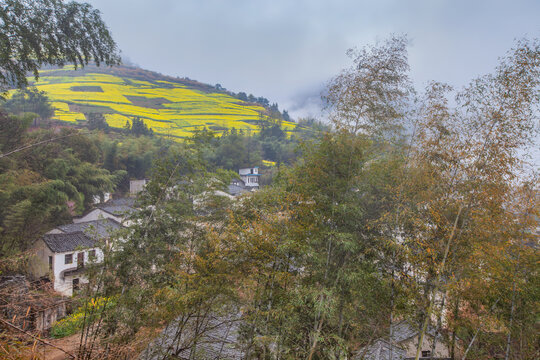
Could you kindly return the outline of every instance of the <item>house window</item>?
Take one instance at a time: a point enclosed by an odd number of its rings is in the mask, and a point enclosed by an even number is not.
[[[89,255],[89,259],[94,260],[96,257],[96,250],[90,250],[88,254]]]
[[[52,270],[53,268],[53,257],[51,256],[48,257],[49,270]]]
[[[66,254],[65,257],[65,264],[72,264],[73,262],[73,254]]]
[[[422,357],[431,357],[431,351],[429,350],[423,350],[422,353]]]

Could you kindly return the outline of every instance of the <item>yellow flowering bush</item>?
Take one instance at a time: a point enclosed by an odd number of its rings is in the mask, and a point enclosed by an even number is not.
[[[70,315],[54,323],[51,329],[51,336],[58,338],[69,336],[79,331],[85,322],[89,324],[95,321],[105,308],[109,308],[114,305],[113,299],[101,297],[102,298],[93,298],[84,306],[77,308],[77,310]]]

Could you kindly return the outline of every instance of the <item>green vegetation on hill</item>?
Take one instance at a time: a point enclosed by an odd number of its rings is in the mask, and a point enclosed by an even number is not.
[[[155,134],[176,139],[188,138],[200,129],[207,128],[219,133],[233,128],[251,133],[257,133],[265,122],[279,120],[284,131],[291,133],[296,130],[296,125],[288,117],[288,113],[281,114],[276,104],[269,105],[268,99],[251,97],[237,96],[220,87],[215,87],[187,79],[172,78],[138,68],[123,66],[104,68],[91,65],[83,69],[75,70],[73,66],[47,69],[40,72],[40,79],[32,84],[40,91],[44,91],[51,100],[54,111],[52,119],[67,123],[78,124],[86,124],[89,114],[103,114],[109,126],[113,128],[124,128],[127,122],[131,123],[134,117],[140,118]]]
[[[108,251],[87,288],[86,298],[114,297],[116,305],[101,315],[103,330],[96,335],[83,331],[81,353],[88,358],[96,346],[114,344],[119,349],[134,348],[141,337],[150,341],[149,330],[160,331],[171,341],[159,339],[144,353],[133,351],[132,356],[152,358],[154,349],[160,358],[180,358],[189,351],[191,358],[205,358],[204,346],[224,347],[234,343],[235,359],[357,359],[378,339],[385,340],[396,328],[392,324],[406,319],[413,331],[406,358],[416,358],[428,352],[440,358],[462,358],[485,359],[501,358],[503,350],[509,358],[537,359],[539,288],[537,238],[530,230],[538,227],[538,178],[520,181],[523,170],[520,150],[533,139],[530,131],[537,117],[540,44],[524,43],[502,60],[495,74],[473,80],[474,86],[448,96],[446,86],[434,83],[417,105],[409,82],[405,38],[393,38],[381,46],[357,52],[354,64],[332,80],[327,96],[335,129],[302,146],[302,157],[291,166],[282,168],[272,185],[234,201],[215,192],[227,183],[227,173],[207,166],[206,158],[228,166],[219,155],[236,162],[247,151],[239,151],[244,140],[282,144],[282,128],[270,126],[251,138],[232,131],[218,139],[206,130],[154,161],[153,177],[139,197],[141,211],[134,214],[131,227],[116,240],[123,251]],[[234,341],[214,334],[235,333]],[[414,124],[416,131],[410,136],[403,130]]]
[[[9,114],[0,109],[0,201],[3,205],[0,209],[0,257],[27,249],[37,237],[60,223],[69,222],[72,216],[80,214],[89,209],[95,196],[108,192],[125,193],[129,188],[129,180],[149,178],[153,164],[168,153],[182,150],[197,154],[202,164],[210,171],[221,169],[236,171],[242,167],[289,164],[293,164],[299,155],[296,151],[301,139],[312,138],[318,134],[312,124],[307,123],[299,127],[302,131],[288,137],[277,123],[250,135],[235,129],[225,131],[220,137],[213,131],[205,129],[197,132],[185,142],[178,142],[159,136],[154,136],[141,120],[134,118],[129,129],[125,128],[120,131],[111,131],[102,114],[89,114],[87,129],[82,130],[66,127],[40,128],[36,126],[30,127],[39,115],[33,112],[21,112],[20,109],[32,109],[36,111],[43,98],[38,96],[39,101],[27,103],[31,97],[23,96],[24,92],[5,103],[14,113]],[[265,182],[269,182],[275,171],[269,169],[265,174]]]
[[[0,111],[0,204],[0,257],[21,250],[27,250],[36,238],[56,225],[69,221],[73,215],[81,213],[92,205],[94,196],[113,191],[126,175],[125,171],[108,171],[101,166],[102,153],[98,142],[73,129],[45,130],[38,129],[31,132],[26,131],[33,119],[33,115],[29,114],[19,117]]]

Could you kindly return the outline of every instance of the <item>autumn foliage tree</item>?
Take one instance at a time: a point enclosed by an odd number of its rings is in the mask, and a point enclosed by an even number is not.
[[[272,185],[233,200],[221,192],[229,182],[232,174],[219,170],[208,172],[209,144],[214,137],[204,132],[191,143],[163,150],[150,182],[138,201],[141,211],[132,218],[134,224],[111,244],[103,244],[108,256],[94,270],[89,295],[115,299],[115,304],[80,339],[83,358],[113,354],[115,346],[146,341],[161,328],[175,340],[160,347],[146,347],[143,356],[205,358],[198,350],[203,342],[220,340],[204,338],[213,322],[235,320],[238,334],[233,345],[247,359],[341,359],[362,357],[357,351],[379,338],[388,339],[392,350],[395,321],[407,320],[423,340],[431,327],[429,348],[434,356],[439,343],[445,343],[451,358],[534,358],[538,354],[536,309],[539,302],[537,260],[538,183],[535,169],[526,169],[523,154],[535,144],[538,121],[540,42],[523,40],[501,60],[494,73],[479,78],[457,91],[443,83],[431,82],[420,95],[413,90],[409,80],[405,37],[394,37],[380,45],[353,52],[354,65],[332,80],[327,96],[333,127],[301,145],[301,159],[289,168],[282,166]],[[419,358],[424,343],[419,340],[415,357]]]

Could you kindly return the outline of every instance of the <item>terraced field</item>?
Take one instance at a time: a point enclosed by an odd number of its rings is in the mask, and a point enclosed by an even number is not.
[[[233,128],[240,130],[256,132],[261,119],[267,119],[267,112],[265,108],[256,104],[244,102],[227,94],[215,91],[213,87],[190,80],[172,78],[140,69],[127,67],[101,68],[90,66],[82,70],[75,70],[70,65],[60,69],[51,69],[42,71],[38,82],[33,83],[37,88],[46,92],[51,100],[55,111],[54,119],[70,123],[83,123],[87,120],[84,114],[93,113],[103,113],[109,126],[122,128],[135,117],[139,117],[158,134],[180,139],[190,136],[196,130],[205,127],[219,132]],[[296,127],[293,122],[283,122],[286,131],[291,131]]]

